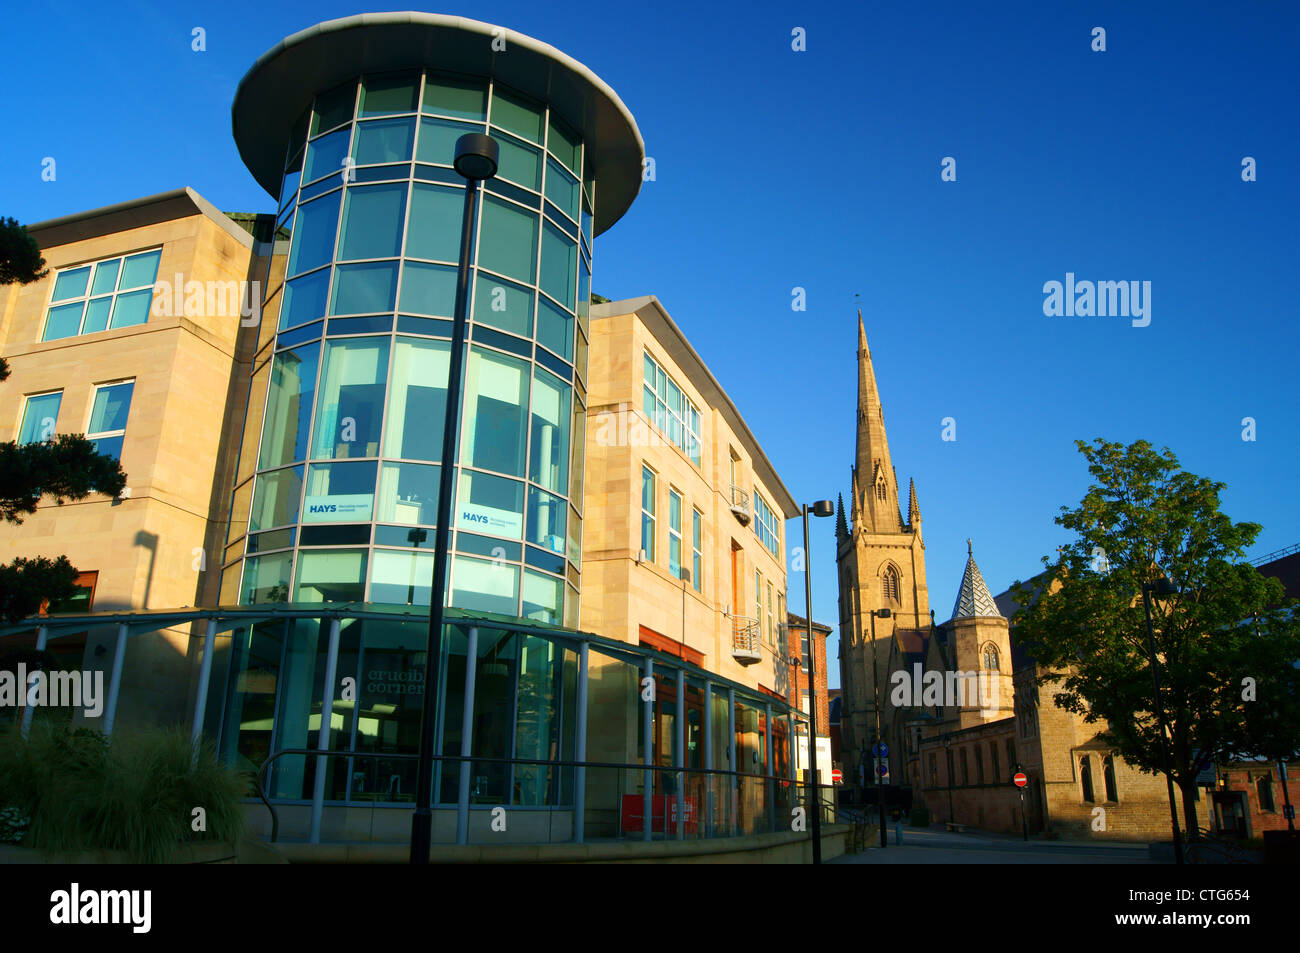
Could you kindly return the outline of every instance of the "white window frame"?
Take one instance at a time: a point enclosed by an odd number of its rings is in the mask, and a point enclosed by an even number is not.
[[[125,439],[126,426],[119,430],[96,432],[90,432],[90,422],[93,415],[97,396],[100,391],[108,388],[128,383],[133,385],[138,380],[134,377],[109,381],[93,385],[87,413],[87,420],[85,430],[85,436],[88,441],[94,441],[113,438],[119,436],[123,437],[123,449],[125,449]],[[134,387],[132,387],[131,404],[128,404],[127,415],[129,423],[130,406],[134,403]]]
[[[775,556],[780,556],[780,537],[775,512],[755,487],[754,495],[755,503],[755,531],[763,545]]]
[[[119,288],[126,259],[151,252],[160,252],[158,271],[161,266],[163,245],[158,245],[85,261],[57,268],[50,283],[50,288],[43,313],[38,341],[44,343],[51,309],[82,301],[82,314],[76,333],[52,340],[62,340],[115,329],[111,325],[119,295],[156,287],[158,282],[156,269],[154,281],[147,285]],[[52,300],[60,276],[86,267],[90,268],[85,291],[82,295],[57,301]],[[86,332],[84,328],[89,301],[103,298],[111,299],[107,321],[103,330]],[[113,291],[93,295],[93,284],[97,268],[100,264],[114,260],[120,261]],[[143,324],[147,323],[152,314],[153,302],[151,296],[150,307]],[[122,327],[135,327],[141,325],[137,324]]]
[[[702,450],[698,424],[692,425],[692,421],[699,421],[700,411],[676,381],[665,371],[660,363],[646,349],[643,364],[643,412],[668,441],[679,448],[696,467],[701,466]],[[678,392],[679,406],[675,408],[668,402],[667,395],[669,385]],[[652,397],[653,409],[645,408],[646,396]],[[645,370],[651,370],[655,380],[646,379]]]
[[[641,492],[641,534],[640,547],[645,553],[646,560],[653,563],[656,555],[657,527],[656,505],[657,501],[657,473],[647,465],[643,464],[643,476]],[[645,509],[644,478],[647,473],[651,478],[650,510]],[[644,551],[645,527],[648,521],[650,528],[650,550]]]
[[[676,542],[677,560],[676,578],[681,578],[681,573],[684,565],[682,559],[683,550],[682,543],[682,516],[684,501],[682,494],[670,485],[669,490],[668,528],[669,538],[668,563],[670,572],[672,572],[673,550],[673,543]],[[673,526],[673,502],[675,498],[677,505],[677,526]]]
[[[15,433],[15,443],[21,437],[26,421],[26,416],[31,400],[56,394],[60,395],[60,402],[54,418],[54,426],[51,430],[50,435],[40,439],[48,439],[54,436],[57,425],[58,415],[62,408],[62,397],[64,390],[60,388],[24,395]]]
[[[702,592],[702,579],[704,562],[703,557],[703,513],[697,508],[693,508],[692,563],[693,574],[692,583],[695,591]]]

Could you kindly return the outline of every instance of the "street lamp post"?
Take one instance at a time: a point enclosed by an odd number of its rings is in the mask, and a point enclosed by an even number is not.
[[[411,864],[428,864],[431,844],[432,815],[431,808],[438,679],[446,586],[453,480],[459,431],[459,408],[469,292],[469,267],[480,182],[493,177],[498,169],[499,147],[496,141],[482,133],[471,133],[458,138],[455,149],[454,168],[466,181],[462,234],[447,386],[432,578],[421,720],[420,753],[417,764],[416,805],[412,823],[410,860]],[[462,764],[460,770],[467,771],[469,765]]]
[[[891,610],[887,608],[870,611],[873,671],[872,681],[873,687],[874,728],[872,753],[875,757],[883,762],[884,757],[881,753],[881,721],[880,717],[879,674],[876,645],[875,622],[877,617],[887,619],[891,617]],[[880,847],[887,847],[883,782],[881,764],[874,764],[875,781],[878,794]]]
[[[1160,746],[1170,810],[1175,862],[1180,865],[1184,863],[1183,847],[1175,800],[1167,742],[1156,650],[1151,617],[1150,595],[1153,591],[1158,596],[1170,596],[1177,593],[1176,587],[1166,578],[1162,578],[1153,583],[1143,583],[1142,589],[1151,668],[1155,711],[1160,739]]]
[[[814,641],[812,629],[811,571],[810,544],[808,522],[810,507],[805,503],[801,508],[803,534],[804,538],[806,615],[806,624],[808,639],[809,732],[808,738],[809,758],[809,787],[814,796],[812,800],[812,858],[814,866],[821,863],[820,823],[821,805],[817,771],[816,748],[816,724],[817,702],[814,679],[815,661]],[[834,513],[834,502],[827,500],[820,500],[811,505],[811,512],[815,517],[828,517]]]

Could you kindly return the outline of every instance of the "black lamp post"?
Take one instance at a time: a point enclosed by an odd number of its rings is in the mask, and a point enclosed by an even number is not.
[[[444,612],[454,471],[457,458],[463,354],[466,331],[469,290],[469,269],[480,181],[492,178],[498,169],[499,148],[496,141],[483,133],[471,133],[458,138],[455,149],[454,168],[466,181],[462,235],[448,374],[431,592],[421,724],[420,756],[417,765],[416,806],[412,824],[410,862],[414,864],[428,864],[431,844],[433,763],[441,641]],[[470,766],[461,763],[460,771],[468,770]]]
[[[887,619],[891,617],[891,610],[886,608],[871,611],[871,628],[873,675],[872,679],[873,691],[874,726],[872,754],[881,762],[874,765],[875,781],[878,795],[880,847],[887,847],[887,835],[886,831],[883,780],[881,769],[885,756],[882,752],[882,742],[880,711],[880,699],[878,681],[879,674],[876,645],[875,622],[877,617]]]
[[[821,863],[820,824],[821,807],[816,755],[816,728],[817,698],[814,681],[815,657],[812,623],[811,590],[811,566],[808,518],[810,507],[805,504],[801,506],[804,543],[805,569],[806,621],[808,640],[809,733],[808,740],[810,774],[809,785],[814,797],[812,801],[812,856],[814,865]],[[834,513],[834,502],[827,500],[820,500],[811,505],[811,512],[815,517],[828,517]]]
[[[1143,583],[1142,590],[1153,684],[1154,707],[1160,738],[1160,748],[1166,780],[1171,819],[1171,824],[1176,864],[1184,864],[1183,847],[1174,794],[1162,701],[1156,650],[1151,619],[1150,594],[1167,597],[1177,593],[1177,588],[1166,578],[1162,578],[1153,583]]]

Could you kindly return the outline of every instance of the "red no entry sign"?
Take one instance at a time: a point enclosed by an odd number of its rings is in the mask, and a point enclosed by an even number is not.
[[[834,784],[840,784],[843,780],[843,775],[841,769],[832,769],[832,780]]]
[[[1014,775],[1013,780],[1016,785],[1022,788],[1026,786],[1028,782],[1027,776],[1023,772],[1019,772]]]

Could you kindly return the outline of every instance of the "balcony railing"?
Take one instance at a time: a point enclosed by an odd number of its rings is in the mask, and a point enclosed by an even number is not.
[[[742,526],[748,525],[751,519],[751,510],[749,497],[745,490],[738,486],[731,485],[731,510]]]
[[[743,617],[733,617],[733,657],[743,665],[750,665],[762,661],[761,633],[759,620]]]

